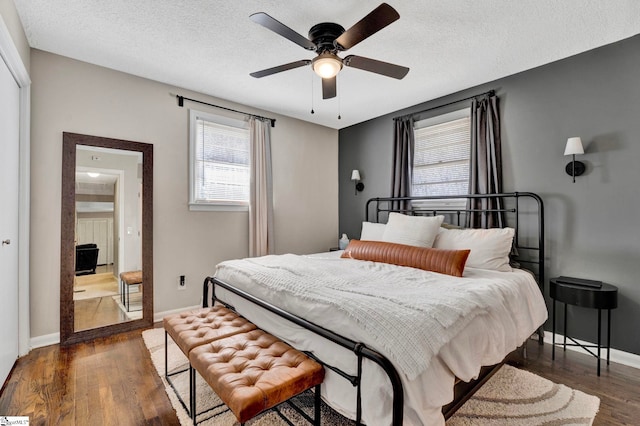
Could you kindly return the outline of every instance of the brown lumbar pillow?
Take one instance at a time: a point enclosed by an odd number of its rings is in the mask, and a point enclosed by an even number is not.
[[[412,246],[401,244],[377,241],[364,241],[352,239],[345,250],[341,257],[378,262],[410,267],[461,277],[463,273],[465,264],[471,250],[447,250]]]

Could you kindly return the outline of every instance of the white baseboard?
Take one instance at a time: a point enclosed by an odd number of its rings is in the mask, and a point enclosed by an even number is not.
[[[29,350],[47,346],[60,343],[60,333],[56,332],[51,334],[38,336],[30,338],[29,343]],[[154,313],[154,323],[161,321],[165,316],[189,310],[199,309],[200,305],[196,305],[194,306],[186,307],[162,312],[158,312]]]
[[[610,361],[613,362],[640,369],[640,355],[626,352],[612,348],[610,351]],[[591,355],[584,349],[578,346],[567,346],[567,350],[570,350]],[[552,332],[545,331],[544,342],[548,344],[552,344],[553,336]],[[560,334],[556,333],[556,343],[563,341],[564,336]],[[607,354],[606,349],[601,349],[601,359],[607,360],[606,359]],[[578,339],[574,339],[579,343],[585,345],[595,345],[594,343],[583,341]]]
[[[201,308],[201,305],[196,305],[194,306],[186,307],[162,312],[158,312],[154,313],[154,323],[162,321],[162,319],[166,316],[171,315],[182,312],[187,311],[193,310]]]
[[[29,346],[31,351],[33,349],[60,343],[60,333],[59,332],[46,335],[38,336],[30,338]]]

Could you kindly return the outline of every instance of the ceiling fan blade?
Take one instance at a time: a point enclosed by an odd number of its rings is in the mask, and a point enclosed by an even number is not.
[[[322,81],[322,85],[323,99],[328,99],[336,97],[337,91],[336,86],[336,77],[331,77],[333,78],[323,78]]]
[[[344,65],[394,78],[399,79],[404,78],[409,71],[409,68],[381,61],[364,57],[354,55],[350,55],[344,58],[343,63]]]
[[[315,50],[316,45],[308,39],[272,17],[264,12],[260,12],[250,15],[250,19],[254,22],[278,34],[308,50]]]
[[[297,61],[270,68],[255,72],[249,74],[253,77],[259,78],[271,75],[277,73],[297,68],[310,64],[312,60],[301,60]]]
[[[394,8],[385,3],[383,3],[375,9],[337,38],[336,42],[341,48],[341,50],[346,50],[351,48],[365,39],[397,20],[400,16]]]

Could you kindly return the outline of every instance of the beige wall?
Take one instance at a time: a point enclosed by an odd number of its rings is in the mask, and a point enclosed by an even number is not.
[[[63,131],[152,143],[154,147],[154,309],[158,313],[200,303],[202,281],[221,260],[248,256],[248,220],[246,212],[189,212],[188,207],[188,106],[204,111],[219,112],[206,106],[187,103],[180,109],[170,92],[278,119],[272,134],[276,252],[304,253],[323,251],[338,243],[338,134],[335,130],[239,105],[34,49],[31,54],[32,103],[31,224],[31,337],[45,336],[59,331],[59,295],[61,148]],[[186,275],[187,289],[178,291],[178,275]]]
[[[15,46],[27,71],[30,71],[30,48],[28,43],[18,14],[13,0],[0,0],[0,15],[12,38]]]

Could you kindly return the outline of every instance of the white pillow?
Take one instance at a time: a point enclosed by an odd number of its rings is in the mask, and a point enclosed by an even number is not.
[[[398,213],[390,213],[383,236],[383,241],[421,247],[432,247],[434,240],[443,221],[444,216],[411,216]]]
[[[467,260],[466,266],[477,268],[507,272],[512,271],[509,262],[509,255],[511,251],[513,239],[516,230],[512,228],[494,229],[441,229],[434,242],[434,248],[453,250],[470,249],[471,251]]]
[[[379,223],[375,223],[363,221],[362,225],[362,229],[361,233],[360,240],[371,241],[383,241],[383,236],[386,226],[385,224]]]

